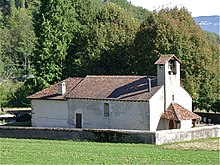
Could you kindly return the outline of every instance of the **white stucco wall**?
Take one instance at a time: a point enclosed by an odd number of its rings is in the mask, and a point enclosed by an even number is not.
[[[176,99],[177,95],[180,95],[179,91],[180,85],[180,65],[176,60],[176,69],[177,67],[176,71],[177,71],[175,75],[169,75],[168,66],[168,62],[165,66],[166,71],[165,72],[165,108],[167,109],[171,102],[176,102]],[[173,97],[174,95],[174,99],[173,101]]]
[[[156,131],[158,129],[164,129],[165,125],[164,127],[163,123],[160,123],[160,126],[159,123],[161,115],[164,113],[164,87],[162,86],[151,98],[149,101],[150,113],[150,131]]]
[[[181,122],[180,129],[183,129],[192,128],[192,120],[182,120]]]
[[[177,103],[183,107],[190,111],[192,111],[192,99],[191,97],[185,89],[180,86],[179,86],[176,92],[175,93],[175,103]]]
[[[68,118],[67,101],[55,100],[31,100],[32,108],[32,126],[37,127],[68,127]]]
[[[174,102],[180,105],[190,111],[192,111],[192,100],[191,96],[187,93],[185,89],[184,89],[180,86],[175,86],[177,87],[173,87],[172,90],[168,91],[167,98],[167,104],[170,105],[170,103]],[[192,121],[190,120],[185,120],[181,121],[181,124],[180,129],[191,128],[192,126]],[[174,100],[172,100],[172,95],[174,95]],[[168,102],[169,101],[171,102]]]
[[[191,111],[192,109],[192,99],[190,95],[180,86],[180,63],[176,61],[176,71],[177,71],[175,75],[169,74],[168,63],[168,62],[162,66],[161,68],[159,64],[157,67],[158,83],[160,85],[164,85],[165,91],[165,109],[167,109],[171,102],[174,102],[179,104],[187,109]],[[173,98],[174,96],[174,100]]]
[[[187,93],[185,89],[184,89],[180,86],[175,86],[171,87],[166,88],[166,105],[168,105],[169,105],[173,102],[174,102],[180,105],[190,111],[192,111],[192,100],[191,96]],[[157,130],[169,129],[169,120],[161,119],[158,126]],[[180,129],[191,128],[192,126],[192,121],[190,120],[183,120],[180,125]],[[174,100],[172,100],[172,98],[174,95]],[[168,107],[166,106],[166,110]],[[179,128],[178,126],[177,128]]]
[[[72,100],[68,100],[69,115],[68,122],[72,125],[71,127],[75,128],[76,126],[76,113],[81,113],[82,115],[82,127],[85,128],[89,128],[110,129],[127,129],[134,130],[138,129],[143,130],[149,130],[149,120],[150,116],[149,115],[148,102],[138,102],[116,101],[94,100],[73,99]],[[104,117],[104,103],[109,103],[110,108],[110,112],[109,117]]]

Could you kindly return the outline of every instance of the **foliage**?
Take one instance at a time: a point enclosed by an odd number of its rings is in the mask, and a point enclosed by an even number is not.
[[[93,22],[89,36],[88,40],[88,44],[86,49],[84,53],[80,57],[82,67],[81,72],[83,72],[83,75],[90,74],[127,74],[129,67],[129,61],[128,54],[129,56],[128,48],[133,40],[135,35],[136,30],[138,27],[138,23],[129,16],[123,9],[116,5],[112,3],[105,3],[99,11],[96,16]]]
[[[48,140],[26,139],[6,139],[2,138],[1,140],[0,138],[1,161],[7,164],[74,164],[164,164],[165,161],[167,165],[168,164],[219,164],[219,151],[191,150],[184,150],[164,149],[160,146],[144,144],[108,143],[82,142],[58,140]],[[211,142],[211,140],[202,140],[204,141]]]
[[[161,54],[174,54],[182,61],[181,76],[183,84],[193,97],[194,109],[198,108],[207,110],[211,109],[211,106],[218,96],[219,88],[218,82],[220,78],[218,73],[218,63],[219,49],[218,51],[219,44],[214,40],[210,41],[212,37],[207,37],[207,33],[203,31],[196,25],[191,16],[185,8],[180,9],[176,8],[171,9],[163,9],[158,12],[152,13],[142,24],[136,36],[133,49],[133,57],[135,72],[137,74],[149,74],[156,75],[156,68],[152,65]]]
[[[131,4],[132,3],[126,0],[104,0],[105,3],[111,2],[116,4],[125,10],[130,16],[134,18],[140,23],[142,23],[147,17],[150,13],[149,11],[141,7],[137,7]]]
[[[4,125],[8,123],[4,120],[0,120],[0,125]]]
[[[3,72],[1,72],[1,75],[3,79],[7,79],[12,77],[20,77],[23,75],[27,75],[29,71],[30,65],[29,58],[32,53],[35,46],[35,35],[33,29],[33,25],[31,16],[29,15],[23,5],[19,6],[20,5],[16,6],[15,1],[11,0],[8,5],[8,15],[5,15],[2,19],[3,27],[0,31],[1,34],[3,34],[0,38],[0,40],[2,40],[0,53],[2,57],[1,60],[3,64]]]
[[[216,112],[220,112],[220,99],[218,98],[213,102],[212,107],[212,111]],[[219,90],[219,92],[220,92],[220,91]]]
[[[76,13],[76,19],[82,27],[82,25],[89,25],[93,22],[92,21],[96,14],[99,9],[100,8],[101,8],[103,4],[99,1],[101,0],[72,0],[73,5]]]
[[[88,74],[107,74],[156,75],[156,68],[153,64],[161,54],[174,54],[182,61],[181,76],[183,84],[193,97],[193,108],[219,111],[219,94],[220,88],[219,81],[220,77],[219,72],[219,48],[220,40],[219,36],[202,31],[195,23],[190,14],[185,8],[164,9],[150,13],[145,9],[133,6],[129,1],[123,0],[73,0],[69,1],[61,0],[2,0],[0,3],[0,82],[14,79],[25,82],[25,85],[14,91],[9,96],[6,91],[1,94],[4,100],[3,106],[26,106],[30,105],[30,101],[26,100],[26,96],[60,80],[72,76],[84,76]],[[5,86],[0,90],[8,91]],[[35,79],[30,79],[30,75],[34,75]]]
[[[49,86],[49,85],[45,80],[40,77],[34,77],[36,78],[31,78],[26,80],[20,88],[18,88],[15,92],[10,98],[8,102],[8,106],[19,107],[30,107],[31,105],[30,100],[26,98],[28,96],[39,91]]]
[[[58,0],[52,0],[48,1],[46,0],[42,0],[41,3],[40,11],[36,18],[37,22],[35,28],[38,39],[37,49],[34,56],[32,57],[32,61],[35,67],[36,71],[36,76],[42,78],[49,83],[54,83],[61,79],[63,64],[65,58],[67,54],[67,50],[70,42],[72,38],[72,35],[75,30],[76,24],[75,15],[75,11],[70,1]]]
[[[1,82],[0,83],[0,103],[1,107],[10,107],[14,106],[9,103],[11,98],[15,95],[16,91],[23,85],[23,82],[14,81],[10,80],[5,81]]]
[[[73,35],[73,37],[70,43],[70,47],[68,49],[68,53],[65,59],[62,74],[62,78],[64,78],[72,76],[84,76],[82,69],[81,58],[84,59],[86,55],[84,55],[88,46],[89,42],[89,36],[91,32],[91,25],[98,11],[100,6],[102,6],[102,3],[98,0],[92,0],[94,1],[88,0],[75,0],[74,2],[73,0],[73,5],[75,8],[77,24],[77,28]]]

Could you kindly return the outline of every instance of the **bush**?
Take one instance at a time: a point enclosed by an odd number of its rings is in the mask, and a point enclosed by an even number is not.
[[[10,102],[11,98],[15,95],[16,91],[22,86],[23,86],[23,82],[8,80],[5,81],[3,81],[0,85],[0,101],[1,107],[12,107],[14,106],[10,104]]]
[[[31,102],[29,98],[28,100],[26,97],[39,91],[50,85],[46,83],[44,79],[40,78],[30,78],[26,80],[20,88],[18,88],[14,94],[10,97],[9,104],[12,107],[29,107],[31,106]]]

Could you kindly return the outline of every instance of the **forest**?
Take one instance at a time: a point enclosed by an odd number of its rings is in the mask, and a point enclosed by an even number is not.
[[[193,98],[193,109],[198,109],[217,112],[220,112],[220,93],[219,50],[220,40],[219,36],[214,34],[203,31],[194,21],[190,12],[184,8],[165,8],[158,11],[150,12],[143,8],[134,6],[129,2],[125,0],[1,0],[0,5],[0,107],[30,107],[30,100],[26,99],[27,96],[68,77],[78,76],[80,77],[93,74],[98,75],[156,75],[156,68],[153,64],[161,54],[174,54],[182,61],[181,70],[181,83],[189,92]]]

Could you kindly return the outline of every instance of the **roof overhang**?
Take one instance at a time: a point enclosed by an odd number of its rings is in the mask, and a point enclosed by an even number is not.
[[[174,59],[180,63],[182,62],[173,54],[167,54],[165,55],[161,55],[157,61],[156,60],[155,64],[166,64],[169,60]]]

